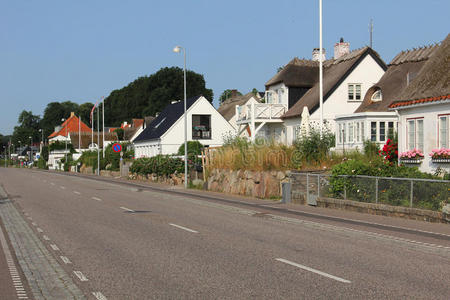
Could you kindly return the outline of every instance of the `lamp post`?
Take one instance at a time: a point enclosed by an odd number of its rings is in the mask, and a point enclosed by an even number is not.
[[[5,169],[7,166],[7,155],[6,146],[3,146],[4,151],[4,155]]]
[[[180,46],[176,46],[173,50],[175,53],[179,53],[182,49],[183,50],[184,58],[184,128],[184,134],[185,154],[185,188],[187,188],[188,176],[188,171],[187,144],[187,127],[186,102],[186,53],[186,49]]]
[[[65,160],[64,165],[67,164],[67,125],[66,123],[65,130]],[[61,121],[64,122],[67,120],[64,118],[62,118]]]
[[[31,164],[32,161],[32,138],[33,137],[29,136],[30,142],[30,157],[29,158]]]
[[[43,129],[39,129],[39,131],[41,134],[40,149],[40,153],[42,153],[43,141],[44,143],[43,136]]]

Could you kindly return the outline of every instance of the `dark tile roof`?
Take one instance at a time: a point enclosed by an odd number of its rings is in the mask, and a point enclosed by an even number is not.
[[[151,140],[158,139],[184,114],[184,105],[183,101],[179,101],[179,102],[172,104],[167,105],[161,113],[152,121],[134,141],[135,142],[139,142]],[[186,105],[186,109],[188,109],[202,96],[198,96],[187,99]]]
[[[323,75],[323,101],[325,102],[328,98],[345,79],[358,65],[367,55],[372,56],[379,65],[386,71],[387,67],[383,61],[375,51],[367,46],[353,51],[336,59],[331,59],[324,62]],[[298,117],[301,115],[304,106],[308,107],[310,114],[311,114],[319,108],[319,85],[318,74],[317,77],[317,81],[314,86],[305,93],[281,118],[289,118]],[[318,67],[317,69],[317,75],[318,73]]]
[[[217,110],[228,122],[235,114],[235,106],[238,105],[243,105],[252,97],[257,101],[259,102],[259,94],[258,96],[254,95],[251,91],[245,95],[239,95],[228,99],[223,102]]]

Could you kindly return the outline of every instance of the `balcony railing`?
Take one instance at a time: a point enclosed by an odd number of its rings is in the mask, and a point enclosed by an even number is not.
[[[287,110],[286,105],[282,104],[273,104],[259,103],[257,104],[250,104],[246,105],[236,106],[236,118],[237,122],[251,122],[253,118],[255,122],[257,121],[277,120],[281,121],[281,117]]]

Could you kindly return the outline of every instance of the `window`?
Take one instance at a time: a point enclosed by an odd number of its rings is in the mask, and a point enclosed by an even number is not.
[[[361,101],[361,84],[348,84],[348,100],[351,101]]]
[[[393,139],[394,137],[394,122],[388,122],[388,138]]]
[[[422,150],[423,152],[424,146],[424,123],[423,119],[413,119],[407,121],[407,134],[408,142],[407,140],[408,150],[417,149]]]
[[[353,127],[353,122],[350,122],[348,125],[348,142],[353,142],[353,134],[354,136]]]
[[[371,141],[376,142],[377,140],[377,122],[371,122]]]
[[[361,122],[361,139],[362,141],[365,140],[365,123],[363,122]]]
[[[442,148],[447,148],[449,147],[448,138],[448,124],[449,124],[448,120],[448,116],[440,116],[439,119],[439,147]]]
[[[360,124],[358,121],[356,124],[356,141],[359,142],[360,142]]]
[[[379,141],[384,142],[386,139],[386,133],[385,122],[380,122],[379,125]]]
[[[192,115],[192,139],[211,139],[211,115]]]
[[[376,102],[378,102],[382,100],[382,96],[381,89],[379,89],[377,90],[373,93],[371,97],[371,101]]]

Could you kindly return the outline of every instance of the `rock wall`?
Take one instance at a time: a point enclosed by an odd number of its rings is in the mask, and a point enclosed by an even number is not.
[[[149,182],[166,184],[171,185],[180,185],[184,184],[184,174],[174,174],[167,176],[158,176],[155,174],[148,174],[147,176],[143,175],[133,174],[130,173],[128,176],[128,179],[135,180],[144,181]]]
[[[236,171],[230,170],[212,169],[207,179],[207,189],[213,191],[250,196],[260,198],[277,198],[281,197],[281,183],[288,180],[291,171],[258,171],[238,170]]]

